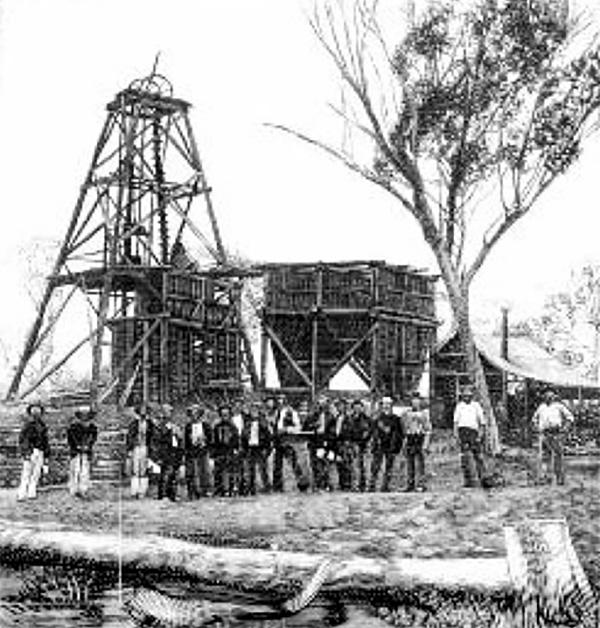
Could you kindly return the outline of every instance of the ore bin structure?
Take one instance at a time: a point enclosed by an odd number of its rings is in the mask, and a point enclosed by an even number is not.
[[[328,387],[332,379],[348,364],[372,394],[404,396],[416,390],[428,362],[436,331],[434,292],[436,278],[410,266],[391,265],[381,261],[350,261],[326,263],[269,264],[261,267],[265,274],[265,302],[262,319],[261,382],[265,381],[267,345],[270,345],[282,390],[294,394],[308,394],[314,396]]]

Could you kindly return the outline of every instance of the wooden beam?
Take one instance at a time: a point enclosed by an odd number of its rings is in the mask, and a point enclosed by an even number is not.
[[[214,249],[206,237],[195,224],[190,217],[186,215],[184,210],[179,205],[177,199],[170,198],[170,205],[176,212],[182,220],[201,243],[204,248],[211,254],[216,261],[222,262],[219,252]]]
[[[219,257],[218,261],[226,264],[227,258],[226,253],[222,242],[220,233],[213,207],[210,193],[207,191],[204,195],[206,200],[207,210],[213,233],[213,235]],[[186,111],[182,115],[188,136],[192,158],[196,168],[201,178],[204,187],[206,188],[204,180],[204,174],[201,163],[197,146],[189,118]]]
[[[19,399],[23,399],[34,391],[45,381],[68,361],[75,353],[95,335],[97,330],[95,329],[79,342],[60,360],[51,367],[42,375],[24,392],[19,395]]]
[[[281,351],[290,364],[306,383],[311,390],[312,388],[312,381],[291,355],[275,332],[265,323],[264,328],[270,339]]]
[[[327,374],[322,383],[324,385],[328,384],[331,379],[335,376],[352,357],[354,354],[367,339],[373,334],[376,329],[376,323],[369,328],[367,332],[352,345],[336,363]]]
[[[49,334],[55,326],[75,292],[78,290],[77,286],[73,286],[73,287],[65,299],[52,319],[48,322],[46,326],[41,332],[33,348],[33,352],[36,352]]]
[[[369,368],[370,382],[369,386],[371,394],[376,394],[379,392],[378,381],[378,362],[379,350],[377,333],[378,331],[379,323],[377,319],[373,325],[374,329],[372,330],[371,343],[370,370]]]
[[[81,187],[77,201],[61,247],[57,256],[51,276],[58,275],[66,259],[72,236],[77,226],[90,183],[91,184],[96,164],[108,138],[108,134],[112,126],[112,114],[109,114],[106,119],[98,141],[96,145],[91,163],[84,183]],[[7,393],[6,398],[10,399],[16,396],[26,367],[33,354],[39,333],[42,326],[46,310],[54,289],[54,286],[51,281],[47,281],[45,290],[38,308],[37,314],[26,340],[24,348]]]
[[[268,337],[264,329],[264,324],[261,324],[261,334],[260,357],[260,387],[263,392],[266,388],[266,380],[267,374],[268,356],[267,354],[268,350]]]

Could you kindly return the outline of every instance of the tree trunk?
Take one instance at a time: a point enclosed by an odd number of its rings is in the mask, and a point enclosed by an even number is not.
[[[447,292],[458,335],[464,352],[467,369],[475,392],[475,396],[482,406],[486,421],[486,444],[488,452],[494,455],[498,453],[500,449],[499,433],[483,367],[479,354],[476,348],[469,317],[469,285],[459,277],[447,253],[439,243],[428,241],[436,255],[442,276]]]
[[[457,332],[464,352],[466,363],[475,391],[475,395],[482,406],[486,420],[486,428],[485,439],[487,451],[494,455],[498,453],[500,447],[497,423],[488,388],[484,370],[475,342],[469,319],[469,289],[463,287],[460,291],[458,298],[450,295],[450,303],[457,327]]]

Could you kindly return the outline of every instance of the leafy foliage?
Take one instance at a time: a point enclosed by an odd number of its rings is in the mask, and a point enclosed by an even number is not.
[[[378,150],[374,170],[389,181],[406,182],[406,173],[398,166],[402,153],[434,161],[441,172],[439,184],[444,198],[441,209],[446,221],[445,233],[450,234],[449,251],[454,251],[454,227],[459,221],[473,187],[488,183],[499,183],[505,215],[524,213],[554,178],[567,170],[580,154],[582,139],[591,128],[590,119],[600,106],[600,57],[597,47],[591,45],[578,55],[572,51],[572,28],[560,3],[538,0],[481,0],[467,5],[446,0],[429,8],[395,51],[392,67],[404,93],[404,103],[389,134],[389,152]]]

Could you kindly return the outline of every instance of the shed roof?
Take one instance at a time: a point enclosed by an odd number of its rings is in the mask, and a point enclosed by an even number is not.
[[[522,335],[509,335],[508,342],[508,358],[501,357],[501,338],[499,334],[475,331],[475,343],[481,355],[495,367],[510,374],[527,379],[545,383],[560,387],[573,387],[598,388],[599,386],[584,378],[577,369],[566,365],[541,346],[532,338]],[[441,351],[456,334],[456,327],[438,345],[436,352]]]

